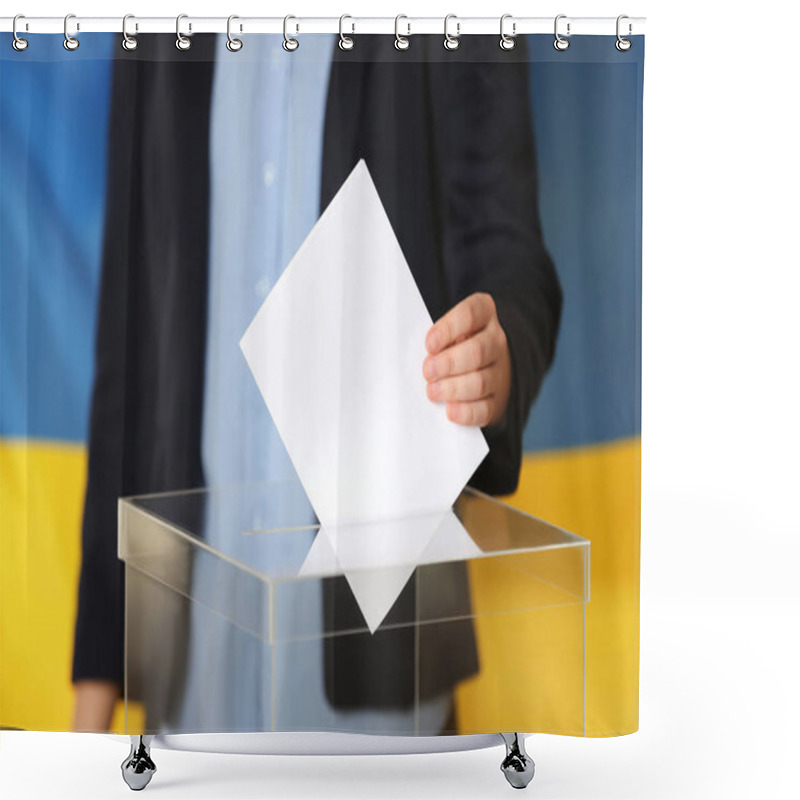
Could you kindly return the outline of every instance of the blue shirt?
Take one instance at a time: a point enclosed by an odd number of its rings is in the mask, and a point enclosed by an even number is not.
[[[318,219],[326,101],[334,36],[308,35],[295,53],[284,52],[279,35],[248,36],[240,53],[229,53],[223,36],[218,38],[211,108],[209,289],[202,452],[205,481],[209,487],[292,477],[295,471],[239,347],[239,341],[270,290]],[[187,696],[180,727],[207,730],[224,722],[227,729],[319,730],[321,726],[342,730],[396,732],[414,730],[414,711],[336,710],[329,705],[324,692],[322,641],[278,648],[273,662],[255,640],[200,616],[209,612],[193,608],[190,647],[197,647],[204,657],[190,657]],[[221,530],[246,531],[259,526],[258,520],[237,518],[237,509],[216,503],[213,491],[208,498],[206,537],[211,545]],[[315,614],[322,629],[322,589],[318,584],[301,608],[279,607],[283,625],[292,626],[292,615],[303,615],[305,630]],[[450,692],[419,708],[421,726],[430,731],[442,726],[450,710]],[[314,532],[297,532],[296,545],[301,555],[310,547]],[[268,682],[269,669],[275,669],[280,694],[271,699]],[[215,685],[214,692],[203,691],[225,675],[224,686]],[[196,565],[194,580],[202,580],[202,563]],[[262,696],[253,697],[253,686],[263,687]],[[218,654],[219,661],[208,660],[209,652]],[[259,602],[260,598],[242,598],[242,602]]]

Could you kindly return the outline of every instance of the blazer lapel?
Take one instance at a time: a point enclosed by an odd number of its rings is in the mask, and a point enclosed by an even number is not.
[[[324,210],[358,161],[359,155],[358,134],[365,83],[373,57],[375,36],[358,36],[356,47],[350,51],[343,51],[335,46],[330,75],[324,124],[320,211]]]

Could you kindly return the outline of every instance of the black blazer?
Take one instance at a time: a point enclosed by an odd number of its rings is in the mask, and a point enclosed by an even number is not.
[[[214,65],[214,35],[194,35],[191,50],[178,52],[171,34],[145,36],[136,51],[117,50],[112,92],[106,221],[89,444],[89,467],[82,535],[83,549],[72,678],[123,679],[124,574],[116,553],[116,503],[119,496],[202,486],[203,480],[200,451],[208,278],[209,116]],[[511,352],[513,379],[506,421],[502,429],[483,429],[491,450],[469,483],[491,494],[511,493],[518,483],[524,425],[554,352],[562,301],[560,286],[541,234],[525,43],[519,36],[514,51],[500,51],[495,37],[465,37],[458,51],[445,51],[439,37],[417,36],[408,52],[396,52],[390,36],[359,36],[352,52],[334,51],[325,121],[321,205],[323,209],[360,158],[365,158],[414,277],[434,319],[472,292],[485,291],[493,295]],[[335,705],[407,705],[413,698],[413,630],[337,642],[326,641],[327,696]],[[422,698],[447,689],[479,668],[471,625],[461,622],[420,641],[437,666],[419,687]],[[331,625],[360,617],[343,579],[325,589],[325,617]],[[460,606],[470,603],[465,573],[456,570],[449,576]],[[396,610],[414,608],[413,578],[399,598]]]

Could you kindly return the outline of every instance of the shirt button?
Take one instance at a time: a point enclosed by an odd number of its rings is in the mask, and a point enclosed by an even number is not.
[[[264,164],[262,171],[263,180],[266,187],[270,187],[273,183],[276,176],[276,171],[275,166],[272,162],[268,162]]]
[[[269,292],[271,286],[270,282],[267,278],[263,278],[257,282],[255,286],[255,292],[259,298],[265,298]]]

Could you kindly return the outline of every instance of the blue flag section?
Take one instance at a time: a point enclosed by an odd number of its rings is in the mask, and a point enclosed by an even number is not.
[[[0,64],[0,170],[0,231],[0,436],[74,442],[86,441],[88,406],[93,370],[93,341],[104,213],[107,126],[111,72],[112,35],[96,35],[78,51],[84,57],[71,62],[47,59],[68,56],[57,36],[31,36],[28,50],[17,54],[3,36]]]

